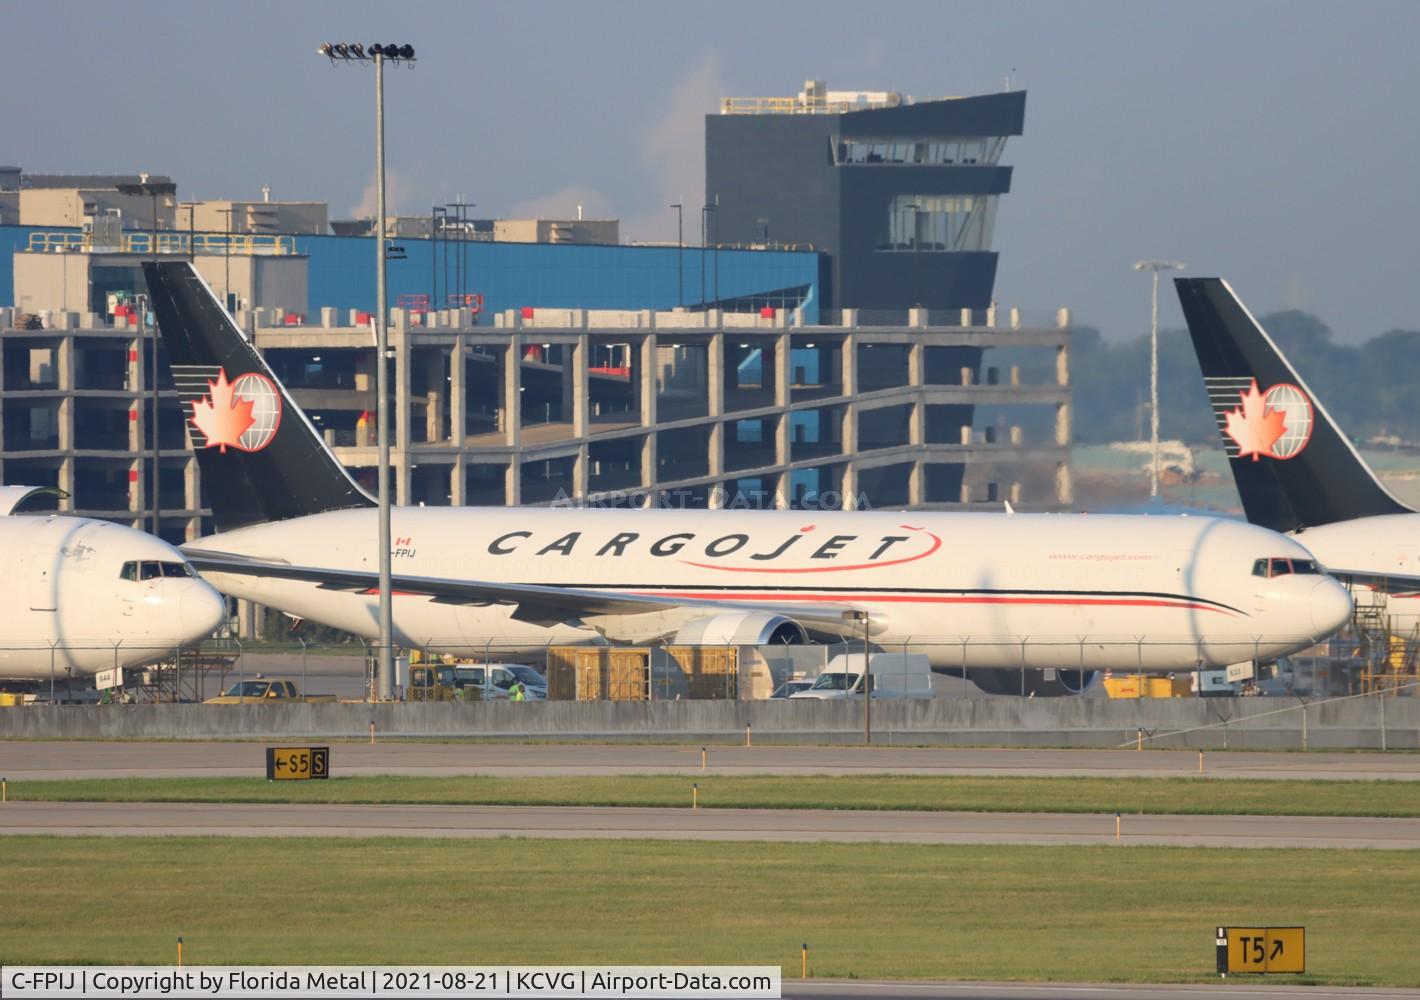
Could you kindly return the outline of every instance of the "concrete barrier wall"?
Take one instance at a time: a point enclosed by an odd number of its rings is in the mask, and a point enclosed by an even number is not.
[[[858,743],[864,736],[862,703],[799,701],[735,702],[695,701],[626,703],[582,702],[389,704],[35,706],[0,709],[0,739],[221,739],[246,738],[367,739],[371,722],[384,738],[594,739],[685,742],[743,740],[748,726],[756,742]],[[1113,700],[1094,698],[1031,699],[987,698],[873,703],[872,741],[888,745],[920,744],[1109,747],[1133,743],[1141,731],[1148,747],[1231,749],[1420,748],[1420,698],[1363,698],[1310,705],[1292,698]]]

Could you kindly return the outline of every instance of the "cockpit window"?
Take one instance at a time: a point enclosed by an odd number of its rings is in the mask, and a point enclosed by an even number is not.
[[[150,580],[166,577],[191,577],[193,574],[189,565],[184,562],[160,561],[129,561],[122,564],[120,578],[127,581]]]
[[[1264,578],[1273,578],[1293,574],[1320,575],[1325,571],[1313,560],[1273,557],[1256,560],[1253,565],[1252,575]]]

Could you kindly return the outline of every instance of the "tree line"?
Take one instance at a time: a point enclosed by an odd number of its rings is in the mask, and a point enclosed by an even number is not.
[[[1397,437],[1410,444],[1420,446],[1420,410],[1415,397],[1420,384],[1420,331],[1394,329],[1354,346],[1335,343],[1333,331],[1315,315],[1291,309],[1258,317],[1262,324],[1324,406],[1353,440],[1366,441],[1376,436]],[[1147,438],[1149,430],[1149,334],[1121,342],[1106,342],[1095,327],[1075,327],[1071,351],[1075,441],[1090,444]],[[1185,329],[1160,330],[1159,341],[1160,435],[1200,445],[1215,442],[1217,434],[1196,357]]]

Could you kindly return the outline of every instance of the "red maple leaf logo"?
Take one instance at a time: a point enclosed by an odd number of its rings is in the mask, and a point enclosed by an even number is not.
[[[1225,433],[1238,445],[1239,457],[1250,455],[1255,463],[1263,455],[1272,456],[1272,446],[1286,433],[1285,413],[1269,407],[1254,378],[1249,389],[1241,392],[1241,406],[1225,413],[1226,423]]]
[[[207,400],[197,400],[193,402],[192,423],[206,436],[206,447],[218,446],[224,454],[228,445],[241,449],[240,438],[255,422],[252,413],[254,401],[235,397],[232,384],[228,382],[224,370],[219,370],[218,379],[209,382],[209,394]]]

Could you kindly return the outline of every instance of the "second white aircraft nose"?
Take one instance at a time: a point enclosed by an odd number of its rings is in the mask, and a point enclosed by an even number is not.
[[[1317,637],[1329,635],[1345,625],[1352,615],[1353,605],[1349,593],[1342,585],[1332,578],[1327,578],[1318,582],[1312,590],[1309,599],[1310,612]]]
[[[184,590],[179,607],[179,620],[183,631],[184,641],[193,641],[208,636],[222,623],[226,614],[226,603],[219,593],[209,585],[199,580],[189,580]]]

